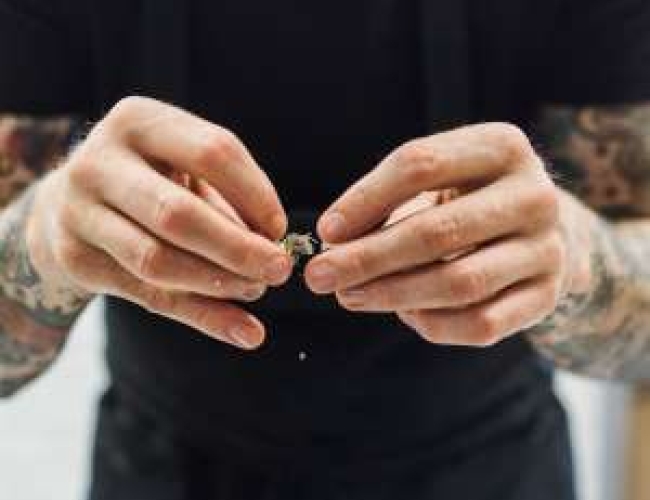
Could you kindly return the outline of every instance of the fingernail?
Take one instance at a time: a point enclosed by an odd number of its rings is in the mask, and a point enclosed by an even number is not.
[[[262,285],[254,285],[245,289],[242,293],[244,299],[253,301],[260,299],[264,295],[265,291],[265,287]]]
[[[339,295],[349,298],[361,298],[365,296],[365,291],[362,289],[356,289],[352,288],[354,289],[349,289],[341,291]]]
[[[309,271],[309,281],[318,291],[325,292],[332,291],[336,286],[337,277],[336,275],[336,271],[333,266],[327,263],[317,263]]]
[[[288,257],[278,256],[273,259],[264,269],[263,274],[265,280],[272,283],[283,282],[287,279],[290,272],[290,265],[288,261]]]
[[[366,293],[363,289],[355,289],[349,289],[340,292],[340,297],[346,300],[357,305],[361,305],[365,301]]]
[[[259,333],[242,326],[235,326],[230,329],[228,333],[230,338],[237,344],[245,349],[251,350],[257,348],[261,344],[262,340],[261,336]]]
[[[346,223],[345,218],[340,212],[332,212],[324,215],[321,221],[321,228],[323,233],[322,235],[327,239],[337,239],[344,236],[346,229]]]

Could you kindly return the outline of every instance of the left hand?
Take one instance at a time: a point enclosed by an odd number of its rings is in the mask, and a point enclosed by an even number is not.
[[[588,267],[585,248],[571,249],[580,229],[574,227],[579,204],[555,185],[525,135],[513,125],[494,123],[466,127],[409,142],[392,153],[374,170],[355,183],[327,210],[318,223],[319,236],[334,247],[310,261],[305,271],[306,284],[316,293],[335,293],[341,306],[353,311],[378,312],[396,312],[400,319],[429,341],[441,344],[489,346],[519,331],[534,326],[555,310],[561,298],[576,286],[583,286]],[[424,192],[457,188],[464,194],[447,203],[418,208],[396,222],[373,232],[397,209],[404,211],[404,203]]]

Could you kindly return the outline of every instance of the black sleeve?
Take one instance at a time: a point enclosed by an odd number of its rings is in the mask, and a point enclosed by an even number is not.
[[[90,2],[78,0],[0,0],[0,113],[13,113],[43,115],[60,114],[86,114],[91,106],[90,100],[92,91],[87,23],[84,8]]]
[[[580,105],[633,103],[650,100],[650,0],[565,0],[553,30],[542,79],[545,83],[540,101]]]

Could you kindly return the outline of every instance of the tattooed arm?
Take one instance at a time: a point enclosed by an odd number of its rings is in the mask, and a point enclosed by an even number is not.
[[[26,248],[27,227],[38,179],[54,167],[69,145],[75,126],[75,120],[66,118],[50,119],[31,119],[26,117],[0,116],[0,203],[4,208],[0,214],[0,397],[12,395],[27,382],[41,373],[56,357],[63,345],[69,330],[90,297],[66,289],[62,289],[43,280],[33,266]]]
[[[589,278],[563,301],[556,311],[541,324],[529,331],[529,336],[534,345],[561,368],[593,376],[630,381],[650,381],[650,104],[603,108],[575,109],[562,107],[548,108],[542,114],[539,124],[539,135],[568,198],[574,196],[584,204],[584,210],[579,210],[571,226],[581,228],[573,243],[575,250],[590,253],[591,268],[587,274]]]

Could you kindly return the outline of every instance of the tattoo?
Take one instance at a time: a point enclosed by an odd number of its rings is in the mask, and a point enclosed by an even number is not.
[[[71,118],[37,119],[20,116],[6,116],[0,116],[0,206],[4,207],[35,180],[54,168],[63,153],[69,148],[79,129],[77,121]]]
[[[563,107],[552,107],[545,109],[540,118],[537,129],[539,141],[547,152],[552,165],[559,175],[559,183],[595,210],[616,216],[650,216],[650,104],[595,108],[574,109]]]
[[[584,290],[569,294],[549,318],[529,331],[528,336],[541,353],[553,360],[559,367],[593,376],[630,381],[650,381],[650,104],[593,109],[549,108],[542,114],[539,129],[541,140],[565,187],[602,216],[585,210],[584,239],[574,244],[590,250],[590,285]]]
[[[69,147],[75,128],[75,121],[71,119],[37,120],[21,117],[0,117],[0,202],[6,207],[0,215],[0,396],[9,396],[42,372],[56,357],[64,343],[70,328],[89,298],[78,292],[62,288],[42,280],[32,263],[27,249],[26,234],[35,192],[34,181],[53,168]]]

